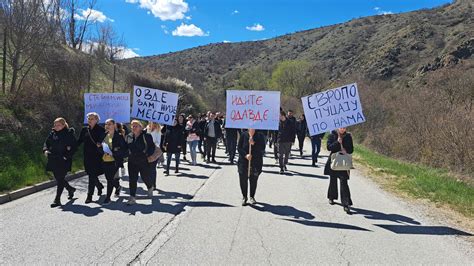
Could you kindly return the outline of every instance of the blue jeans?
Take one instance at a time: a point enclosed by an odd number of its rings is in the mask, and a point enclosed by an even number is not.
[[[170,166],[173,153],[174,155],[175,155],[176,165],[175,171],[176,170],[180,169],[179,168],[180,157],[181,151],[177,151],[179,152],[174,153],[167,152],[167,164],[166,171],[169,171]]]
[[[313,138],[311,138],[312,148],[312,160],[313,164],[317,162],[318,161],[318,157],[321,149],[321,138],[317,137]]]
[[[197,147],[199,143],[199,140],[195,140],[193,141],[188,141],[188,143],[190,151],[192,163],[194,164],[196,163],[197,155]]]

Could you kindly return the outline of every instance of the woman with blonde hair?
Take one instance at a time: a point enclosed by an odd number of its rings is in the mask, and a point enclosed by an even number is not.
[[[88,125],[82,128],[80,135],[77,141],[77,145],[84,143],[84,165],[86,173],[88,174],[89,180],[87,197],[85,203],[91,203],[94,190],[96,186],[98,190],[98,195],[100,196],[104,187],[97,177],[103,174],[102,158],[102,154],[100,149],[102,146],[102,142],[105,136],[105,129],[99,125],[100,118],[98,114],[93,112],[87,114]]]
[[[124,139],[116,129],[115,121],[112,119],[107,119],[105,123],[105,129],[107,133],[102,144],[102,153],[103,167],[105,175],[107,182],[107,190],[106,197],[103,204],[109,204],[111,195],[114,188],[116,189],[115,194],[119,195],[121,188],[119,184],[119,180],[115,178],[119,168],[123,166],[123,158],[127,156],[127,146]]]
[[[151,199],[153,195],[153,185],[151,179],[151,168],[147,158],[155,152],[155,145],[152,136],[144,131],[142,123],[138,120],[132,120],[131,125],[132,131],[126,137],[126,141],[128,148],[128,165],[130,193],[130,197],[127,203],[129,205],[135,204],[136,200],[135,198],[136,194],[138,177],[139,174],[146,185],[148,190],[148,195]]]
[[[76,143],[74,133],[74,129],[70,129],[65,119],[61,117],[54,119],[54,125],[43,145],[43,152],[47,159],[46,171],[52,171],[57,183],[57,187],[56,196],[52,204],[50,205],[52,208],[61,206],[60,197],[65,187],[68,192],[68,199],[72,199],[76,190],[76,189],[69,184],[65,179],[67,172],[71,171],[72,162],[72,158],[76,148]]]

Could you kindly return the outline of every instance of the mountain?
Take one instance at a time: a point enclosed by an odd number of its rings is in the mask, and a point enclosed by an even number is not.
[[[285,60],[301,60],[310,62],[314,71],[322,71],[329,81],[336,81],[352,75],[362,76],[370,80],[388,80],[400,84],[406,84],[427,72],[456,65],[466,60],[471,60],[474,49],[474,21],[472,1],[466,0],[459,0],[454,3],[435,8],[393,15],[380,15],[356,19],[340,24],[298,32],[271,39],[260,41],[233,43],[217,43],[168,54],[136,58],[125,60],[120,63],[153,78],[175,77],[190,83],[196,91],[208,92],[210,87],[223,89],[235,86],[241,71],[253,67],[261,67],[269,72],[279,62]]]

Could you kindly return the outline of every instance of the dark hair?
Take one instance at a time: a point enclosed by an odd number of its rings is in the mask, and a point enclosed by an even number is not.
[[[118,131],[121,135],[125,135],[125,131],[122,123],[116,123],[116,126]]]
[[[281,115],[286,117],[286,113],[283,111],[281,111],[280,114]]]

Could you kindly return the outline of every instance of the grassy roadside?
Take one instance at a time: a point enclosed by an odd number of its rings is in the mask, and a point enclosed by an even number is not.
[[[396,191],[406,192],[409,196],[420,199],[427,199],[437,204],[443,205],[462,214],[468,218],[474,218],[474,187],[465,183],[459,181],[447,171],[428,167],[396,160],[372,151],[360,145],[356,145],[354,155],[355,160],[359,163],[367,167],[373,172],[383,176],[383,185],[388,186]]]
[[[38,141],[23,140],[19,137],[6,134],[5,136],[0,136],[0,146],[3,147],[0,151],[0,194],[16,190],[24,187],[33,185],[42,182],[54,179],[51,172],[45,172],[46,159],[42,153],[42,146],[37,144]],[[73,167],[72,172],[73,172],[83,169],[82,156],[82,148],[74,155]]]

